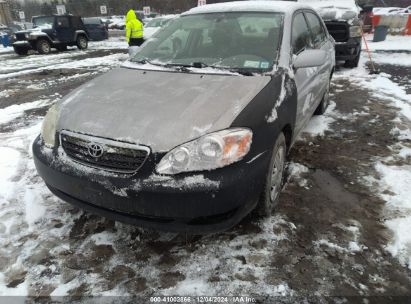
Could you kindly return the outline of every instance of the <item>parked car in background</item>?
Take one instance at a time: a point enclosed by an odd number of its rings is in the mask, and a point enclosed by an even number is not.
[[[125,24],[125,16],[110,16],[110,23],[108,26],[109,30],[110,29],[124,30],[126,25]]]
[[[319,15],[309,7],[298,3],[285,4],[279,1],[244,1],[208,5],[195,8],[183,14],[158,32],[155,39],[147,41],[130,62],[95,79],[69,94],[50,109],[44,120],[41,134],[33,143],[34,161],[39,174],[53,193],[64,200],[82,208],[116,220],[169,231],[183,231],[189,233],[203,233],[225,230],[235,225],[255,208],[263,216],[270,216],[279,199],[287,153],[313,114],[323,114],[329,102],[330,81],[335,67],[335,58],[333,41]]]
[[[15,37],[15,42],[13,43],[14,51],[20,55],[27,55],[28,51],[32,49],[37,51],[42,54],[46,54],[50,53],[52,47],[60,51],[66,50],[68,46],[72,46],[76,45],[79,49],[86,49],[88,46],[88,42],[89,38],[82,20],[81,17],[69,15],[52,15],[50,16],[44,16],[32,17],[33,29],[29,30],[16,32]]]
[[[106,17],[102,17],[100,18],[102,22],[105,26],[107,30],[109,29],[109,25],[111,22],[112,21],[108,18]]]
[[[104,40],[109,38],[109,36],[108,31],[106,26],[101,19],[102,18],[96,17],[90,17],[88,18],[82,18],[85,27],[90,40],[99,41]]]
[[[329,33],[334,39],[336,43],[335,47],[336,61],[345,61],[345,66],[353,68],[358,66],[362,47],[362,34],[360,14],[360,7],[356,4],[355,0],[298,0],[298,2],[309,5],[315,9],[320,14],[326,25]]]
[[[147,22],[144,26],[144,38],[147,39],[154,35],[157,32],[162,28],[167,25],[170,21],[177,17],[179,15],[166,15],[160,17],[154,18]]]

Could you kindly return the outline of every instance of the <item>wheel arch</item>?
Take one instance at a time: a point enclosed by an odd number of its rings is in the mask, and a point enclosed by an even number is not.
[[[287,123],[282,129],[282,133],[284,134],[286,141],[286,146],[287,152],[291,149],[293,136],[293,131],[292,127],[290,123]]]
[[[77,30],[76,29],[75,34],[74,40],[76,41],[78,37],[83,35],[84,36],[88,39],[86,40],[90,40],[90,39],[86,31],[82,30]]]

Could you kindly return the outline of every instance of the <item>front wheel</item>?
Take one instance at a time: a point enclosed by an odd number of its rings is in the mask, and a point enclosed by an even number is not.
[[[258,214],[263,217],[267,217],[271,215],[273,211],[278,204],[281,190],[283,183],[284,170],[286,161],[286,142],[284,134],[280,133],[274,145],[272,155],[267,172],[266,180],[265,181],[265,185],[260,201],[257,206],[256,210]]]
[[[354,68],[358,67],[361,55],[361,50],[358,55],[353,59],[352,60],[348,60],[345,62],[345,66],[349,68]]]
[[[78,49],[82,50],[87,49],[88,45],[88,41],[86,37],[84,35],[80,35],[77,37],[76,44],[78,48]]]
[[[49,41],[45,39],[41,39],[37,41],[36,46],[37,51],[41,54],[49,54],[51,50],[51,45]]]

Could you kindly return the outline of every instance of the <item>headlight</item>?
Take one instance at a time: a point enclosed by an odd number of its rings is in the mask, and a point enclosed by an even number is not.
[[[28,33],[26,33],[25,36],[26,39],[29,39],[30,38],[30,34]]]
[[[59,111],[57,105],[53,105],[49,110],[46,115],[43,122],[41,132],[41,136],[46,146],[50,147],[51,148],[55,146],[55,141],[56,129]]]
[[[349,29],[350,33],[350,37],[361,37],[362,33],[361,26],[351,26]]]
[[[177,174],[183,172],[210,170],[226,166],[241,160],[249,151],[252,141],[252,131],[248,129],[239,128],[229,129],[209,134],[175,148],[164,156],[156,168],[158,174]]]

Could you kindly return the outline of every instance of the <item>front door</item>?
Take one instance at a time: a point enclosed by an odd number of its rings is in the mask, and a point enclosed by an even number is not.
[[[307,11],[304,13],[311,29],[312,37],[313,44],[315,49],[321,49],[325,51],[327,55],[327,59],[324,65],[318,67],[318,81],[316,87],[316,103],[313,104],[312,112],[314,112],[321,100],[323,99],[324,95],[329,88],[329,84],[331,75],[333,59],[334,55],[332,43],[328,37],[326,32],[325,27],[318,16],[311,12]]]
[[[311,111],[313,104],[316,100],[316,94],[317,94],[315,86],[317,81],[318,68],[314,67],[308,68],[301,68],[295,71],[295,80],[297,88],[298,99],[296,121],[296,134],[298,134],[311,116],[312,112]],[[301,53],[308,49],[313,49],[312,37],[305,17],[303,13],[299,12],[294,17],[292,27],[292,43],[293,61]]]

